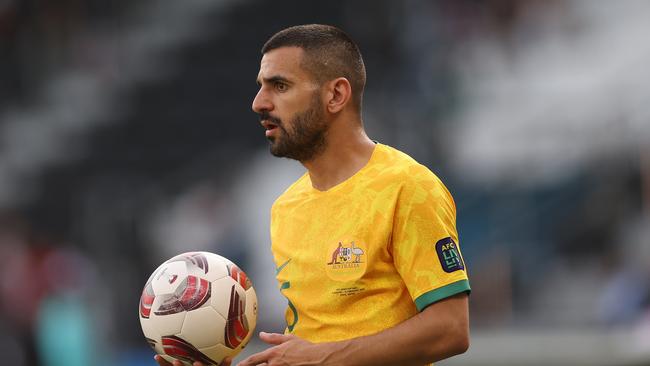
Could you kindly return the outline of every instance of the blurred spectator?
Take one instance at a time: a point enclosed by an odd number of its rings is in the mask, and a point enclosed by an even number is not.
[[[88,297],[92,295],[96,276],[93,271],[91,263],[77,251],[53,248],[42,261],[40,273],[41,282],[47,283],[48,292],[40,302],[35,331],[37,339],[37,347],[41,365],[46,366],[84,366],[94,364],[101,355],[98,351],[97,343],[100,339],[102,332],[97,329],[92,311],[90,311]]]

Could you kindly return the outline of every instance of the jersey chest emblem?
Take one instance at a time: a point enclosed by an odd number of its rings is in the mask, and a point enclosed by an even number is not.
[[[329,246],[325,254],[325,258],[326,272],[329,278],[336,281],[350,281],[358,279],[366,272],[368,255],[367,252],[367,246],[357,241],[349,241],[341,240]]]

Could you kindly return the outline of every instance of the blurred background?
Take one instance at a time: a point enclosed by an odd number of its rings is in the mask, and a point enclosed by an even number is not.
[[[262,43],[285,26],[317,22],[341,26],[359,43],[369,73],[363,118],[370,137],[407,152],[439,175],[456,198],[460,238],[473,289],[471,300],[472,346],[469,352],[441,365],[650,365],[650,67],[650,2],[643,0],[526,0],[370,1],[152,0],[130,1],[82,0],[0,0],[0,353],[6,365],[153,365],[152,354],[142,335],[136,311],[143,284],[160,262],[184,250],[209,250],[233,259],[251,276],[259,296],[260,316],[258,330],[283,331],[285,299],[278,292],[269,248],[268,215],[273,199],[304,171],[297,162],[271,157],[256,115],[249,109],[255,92]],[[264,347],[254,342],[245,355]]]

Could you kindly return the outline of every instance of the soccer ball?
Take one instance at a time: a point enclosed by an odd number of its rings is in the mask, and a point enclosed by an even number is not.
[[[140,300],[139,317],[144,336],[154,351],[170,362],[176,359],[189,366],[195,361],[199,361],[206,365],[218,365],[226,357],[234,357],[244,348],[250,339],[256,325],[257,309],[257,297],[250,280],[242,270],[229,260],[219,255],[207,252],[190,252],[178,255],[166,261],[156,269],[145,284]]]

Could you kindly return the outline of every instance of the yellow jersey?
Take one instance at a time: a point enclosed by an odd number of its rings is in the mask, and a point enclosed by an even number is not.
[[[456,294],[470,291],[465,265],[458,244],[455,203],[442,182],[428,169],[407,155],[386,145],[377,144],[368,163],[349,179],[326,191],[313,189],[308,172],[297,180],[277,199],[271,210],[271,228],[272,250],[277,269],[276,276],[282,293],[288,300],[286,315],[287,327],[285,331],[313,342],[337,341],[376,333],[405,321],[432,303]]]

